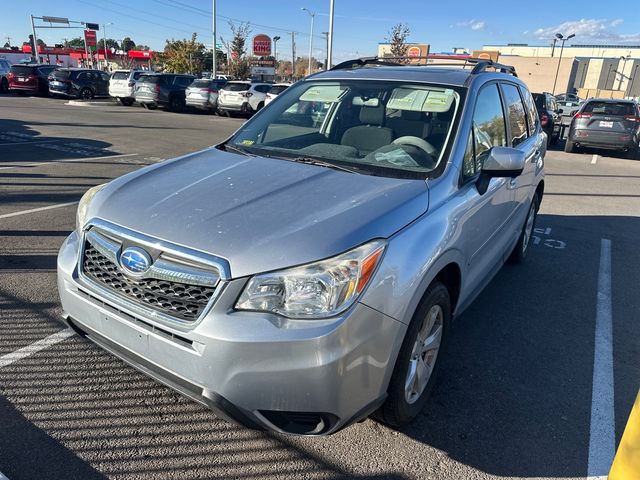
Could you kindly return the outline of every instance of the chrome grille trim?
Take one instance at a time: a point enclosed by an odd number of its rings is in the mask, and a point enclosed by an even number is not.
[[[96,298],[122,307],[138,318],[162,323],[178,330],[187,331],[195,328],[209,312],[230,278],[230,269],[227,261],[216,256],[163,241],[110,223],[100,219],[91,219],[85,226],[81,234],[81,245],[76,272],[74,276],[81,286],[89,289]],[[213,294],[199,316],[193,320],[184,320],[145,305],[125,295],[116,292],[95,279],[85,275],[83,268],[86,247],[89,243],[89,239],[94,240],[91,244],[97,251],[99,246],[102,254],[106,257],[115,255],[117,260],[123,241],[147,248],[160,253],[160,257],[166,256],[160,264],[156,273],[161,277],[157,280],[185,282],[182,276],[167,280],[164,276],[168,267],[185,267],[189,274],[204,281],[203,287],[213,288]],[[191,264],[202,265],[202,270]],[[114,262],[119,268],[119,261]],[[206,278],[200,276],[203,272]],[[215,285],[211,285],[215,281]]]

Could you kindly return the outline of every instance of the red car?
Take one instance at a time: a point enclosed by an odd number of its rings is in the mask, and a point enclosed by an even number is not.
[[[30,94],[39,94],[48,95],[49,90],[48,79],[48,75],[59,67],[52,65],[24,64],[16,64],[11,66],[10,70],[7,76],[9,84],[9,90],[21,94],[27,93]]]

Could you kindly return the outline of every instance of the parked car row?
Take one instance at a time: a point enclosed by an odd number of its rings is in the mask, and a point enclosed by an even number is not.
[[[131,106],[135,102],[148,109],[162,107],[179,112],[187,107],[230,115],[235,113],[254,114],[290,85],[263,82],[233,81],[218,75],[215,79],[205,78],[196,78],[193,74],[157,73],[140,70],[116,70],[110,74],[99,70],[76,68],[60,68],[54,65],[25,64],[11,65],[5,60],[0,59],[0,92],[13,91],[19,94],[27,94],[61,96],[88,100],[97,97],[111,97],[125,106]]]

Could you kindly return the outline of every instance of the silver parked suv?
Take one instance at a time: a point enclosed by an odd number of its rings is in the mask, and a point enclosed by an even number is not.
[[[145,373],[216,411],[219,415],[249,427],[296,434],[330,434],[371,414],[393,427],[409,422],[420,412],[433,385],[454,318],[468,306],[508,258],[524,261],[543,194],[543,161],[546,143],[531,95],[512,68],[487,61],[473,62],[470,68],[427,66],[391,66],[375,59],[360,59],[308,77],[292,86],[221,145],[141,169],[88,191],[79,204],[76,230],[65,241],[58,256],[58,279],[65,320],[77,331]]]

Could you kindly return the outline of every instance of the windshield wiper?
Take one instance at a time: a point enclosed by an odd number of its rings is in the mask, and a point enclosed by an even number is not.
[[[350,173],[358,173],[359,169],[356,167],[349,167],[334,163],[328,162],[314,158],[301,156],[302,157],[296,157],[287,158],[285,159],[301,163],[319,166],[330,168]]]
[[[240,147],[228,143],[224,143],[220,145],[224,151],[229,151],[243,155],[253,157],[257,156],[256,155],[251,153],[244,149]]]

